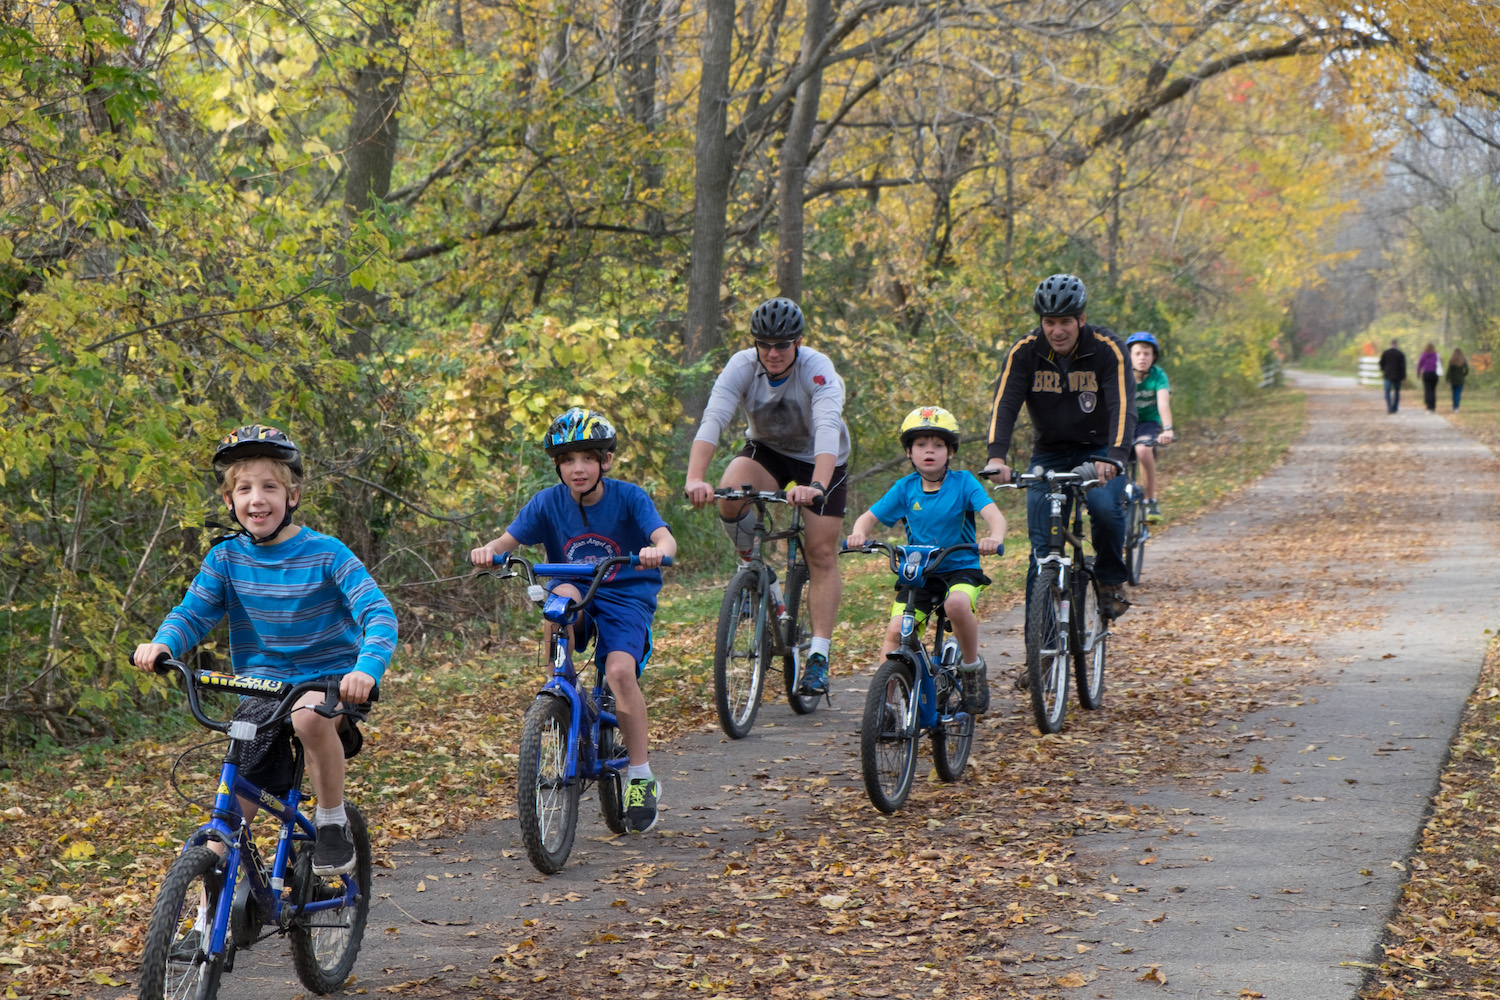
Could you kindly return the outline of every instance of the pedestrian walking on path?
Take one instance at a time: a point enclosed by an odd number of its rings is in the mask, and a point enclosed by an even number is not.
[[[1451,388],[1453,412],[1458,412],[1463,389],[1469,370],[1467,359],[1461,348],[1455,347],[1448,362],[1445,372],[1445,377]]]
[[[1439,358],[1434,344],[1429,342],[1418,359],[1417,372],[1423,384],[1425,408],[1430,412],[1436,412],[1436,396],[1439,377]]]
[[[1398,411],[1401,386],[1407,377],[1405,353],[1400,350],[1397,339],[1392,339],[1390,347],[1381,355],[1379,363],[1384,379],[1385,397],[1388,413],[1394,414]]]

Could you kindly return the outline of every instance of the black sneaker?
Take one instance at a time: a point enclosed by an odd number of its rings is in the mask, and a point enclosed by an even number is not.
[[[654,777],[647,779],[633,779],[628,782],[625,799],[625,824],[627,832],[644,833],[652,829],[658,821],[659,782]]]
[[[313,873],[318,876],[340,875],[352,871],[355,866],[355,850],[351,833],[346,825],[328,824],[317,828],[313,859]]]
[[[1101,611],[1106,618],[1117,619],[1127,612],[1132,603],[1124,595],[1123,591],[1110,587],[1102,589],[1100,595]]]
[[[826,656],[820,653],[814,653],[809,655],[805,663],[802,677],[799,685],[798,694],[805,696],[828,695],[829,664]]]
[[[960,664],[958,671],[962,686],[963,699],[962,704],[963,710],[973,715],[983,714],[989,710],[990,695],[987,677],[987,665],[981,656],[978,665],[971,667]]]

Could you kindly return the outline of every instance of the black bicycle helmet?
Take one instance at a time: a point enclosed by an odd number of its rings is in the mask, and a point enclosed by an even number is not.
[[[757,307],[752,314],[750,327],[753,339],[772,341],[796,339],[805,333],[804,315],[797,303],[787,298],[778,297],[767,300]]]
[[[302,453],[286,434],[279,429],[268,425],[253,424],[239,427],[221,439],[214,453],[213,464],[216,479],[222,487],[224,470],[236,462],[257,457],[269,457],[285,463],[299,480],[304,474]]]
[[[1033,300],[1034,311],[1041,317],[1058,317],[1079,316],[1084,314],[1087,296],[1085,284],[1075,275],[1059,273],[1044,279],[1036,288]]]

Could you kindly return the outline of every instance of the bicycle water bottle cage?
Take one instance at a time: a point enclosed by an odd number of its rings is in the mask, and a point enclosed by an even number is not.
[[[555,624],[566,625],[572,624],[576,620],[577,610],[568,608],[570,598],[553,593],[546,595],[543,611],[544,617]]]

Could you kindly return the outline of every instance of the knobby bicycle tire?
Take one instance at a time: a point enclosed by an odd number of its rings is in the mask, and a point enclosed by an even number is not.
[[[349,874],[359,895],[353,905],[294,916],[289,927],[289,943],[298,977],[306,988],[318,994],[327,994],[341,987],[350,976],[362,944],[371,899],[372,855],[367,824],[357,807],[346,801],[349,830],[355,847],[355,867]],[[320,877],[312,874],[310,861],[299,874],[310,883],[297,887],[307,901],[342,897],[346,890],[344,877]]]
[[[959,780],[966,766],[971,751],[975,719],[968,712],[961,712],[962,694],[960,682],[953,667],[941,667],[934,678],[939,717],[938,724],[930,731],[934,765],[940,779],[948,783]]]
[[[173,862],[159,890],[148,927],[138,987],[139,1000],[215,1000],[226,956],[220,955],[214,962],[199,962],[196,957],[186,961],[172,958],[174,950],[184,957],[195,936],[200,945],[205,944],[223,884],[219,857],[206,846],[189,847]],[[200,910],[200,900],[207,904]]]
[[[1029,694],[1038,730],[1045,735],[1060,732],[1066,715],[1066,700],[1070,667],[1065,647],[1066,631],[1059,623],[1063,592],[1057,585],[1057,566],[1050,566],[1033,577],[1029,585],[1025,634],[1026,664],[1029,677]]]
[[[786,653],[783,657],[783,676],[788,702],[795,714],[804,715],[815,711],[821,700],[821,695],[805,695],[798,693],[798,664],[805,663],[812,634],[809,601],[809,571],[806,563],[798,562],[789,570],[785,596],[790,615],[786,625]]]
[[[861,727],[860,754],[864,784],[872,802],[880,811],[890,814],[900,809],[910,793],[916,766],[919,733],[915,722],[906,724],[910,704],[914,696],[912,666],[903,659],[892,656],[877,669],[868,689]]]
[[[1078,700],[1082,708],[1096,711],[1103,703],[1107,629],[1099,598],[1099,585],[1092,572],[1093,558],[1089,557],[1082,572],[1075,573],[1071,578],[1071,587],[1073,594],[1070,622],[1072,632],[1070,646]]]
[[[597,783],[601,817],[610,831],[616,835],[627,833],[624,812],[624,776],[617,773],[613,774],[602,772]],[[624,754],[624,749],[618,738],[617,727],[601,725],[598,754],[601,764]],[[614,703],[606,688],[604,703],[613,715]]]
[[[1131,586],[1139,586],[1143,569],[1145,548],[1147,534],[1145,500],[1138,486],[1132,483],[1127,506],[1127,525],[1125,554],[1125,560],[1127,567],[1127,579]]]
[[[737,570],[726,588],[721,605],[715,644],[714,667],[714,701],[721,728],[731,739],[742,739],[753,727],[763,693],[765,675],[772,647],[769,630],[775,626],[773,613],[769,608],[764,618],[764,628],[758,631],[764,594],[760,567],[752,564]]]
[[[568,781],[566,773],[572,707],[562,698],[545,694],[537,697],[527,712],[523,724],[518,767],[518,813],[523,841],[532,864],[544,874],[554,874],[562,870],[571,851],[576,831],[580,790],[579,780]]]

